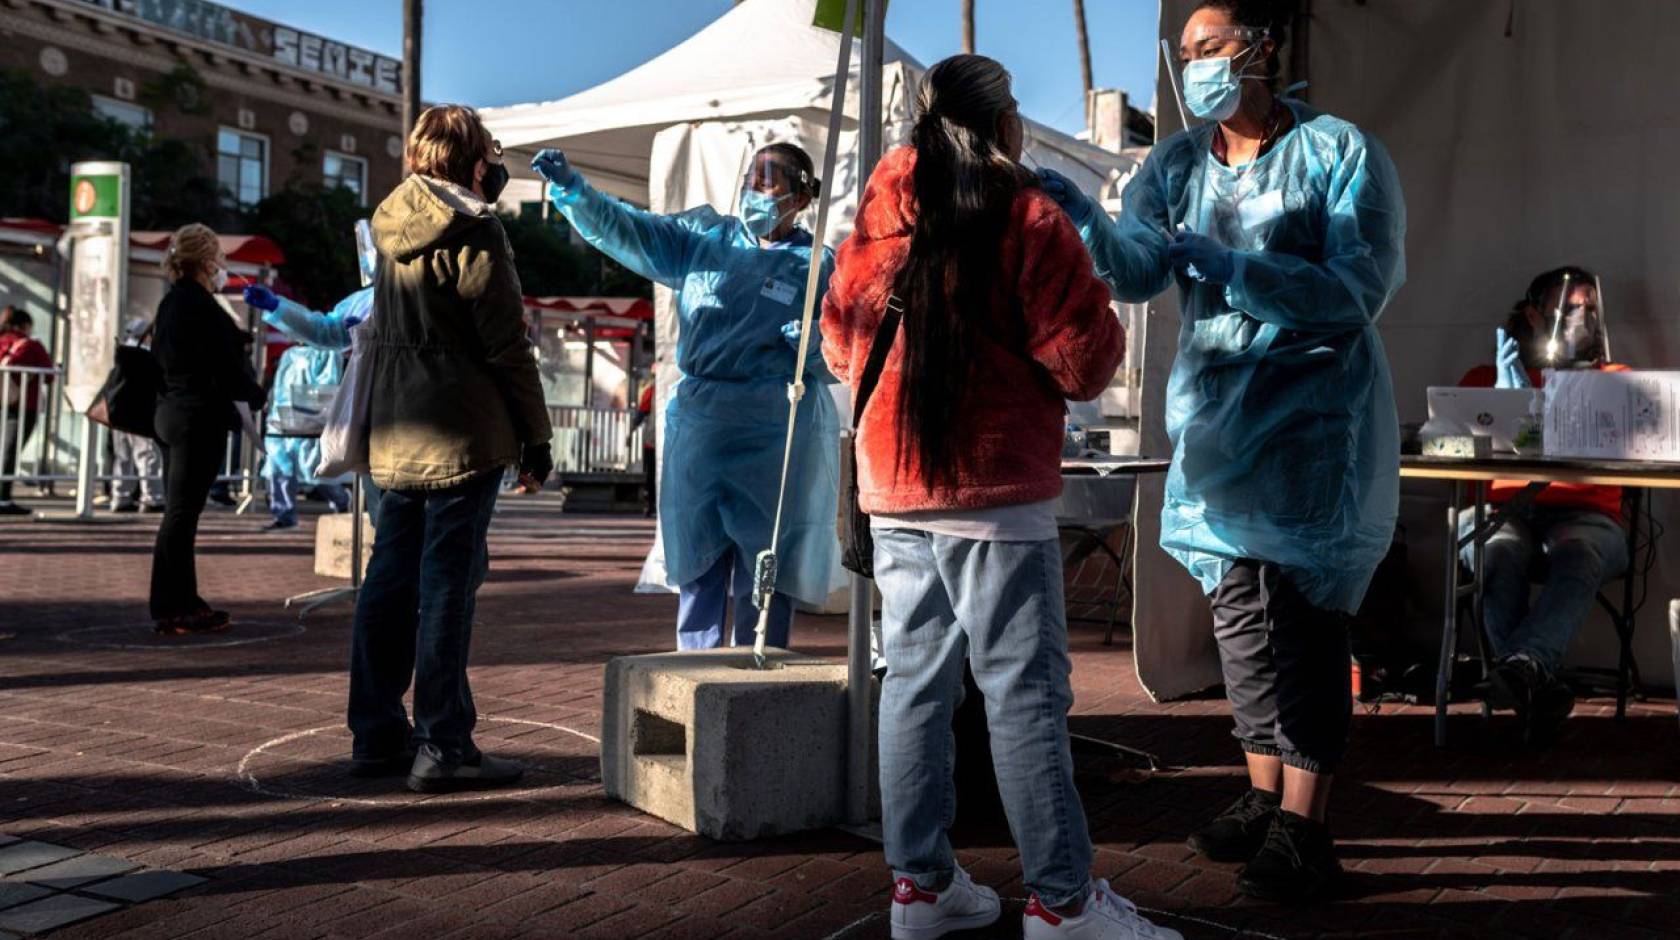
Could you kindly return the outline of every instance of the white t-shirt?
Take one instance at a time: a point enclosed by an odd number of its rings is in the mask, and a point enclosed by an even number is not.
[[[980,509],[958,509],[917,511],[895,514],[871,514],[871,529],[908,529],[979,541],[1043,541],[1059,537],[1055,514],[1056,499],[1038,502]]]

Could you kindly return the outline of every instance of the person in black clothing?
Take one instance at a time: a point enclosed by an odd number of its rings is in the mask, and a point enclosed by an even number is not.
[[[225,631],[231,623],[228,613],[214,610],[198,595],[194,548],[199,519],[225,452],[228,432],[239,423],[234,403],[245,402],[260,410],[267,395],[248,367],[244,351],[244,334],[212,296],[226,284],[227,262],[214,231],[196,222],[180,228],[172,237],[165,268],[172,285],[160,304],[154,323],[153,351],[164,377],[156,411],[156,430],[164,452],[166,508],[154,550],[149,608],[159,634],[182,634]]]

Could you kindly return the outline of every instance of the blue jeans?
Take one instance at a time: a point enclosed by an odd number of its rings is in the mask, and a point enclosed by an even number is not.
[[[680,587],[677,632],[678,650],[713,649],[723,646],[725,623],[731,623],[732,645],[750,647],[755,643],[758,612],[752,601],[753,571],[734,548],[725,552],[711,568],[699,578]],[[790,596],[777,592],[773,596],[767,633],[767,646],[786,649],[790,640],[793,602]]]
[[[364,506],[369,518],[370,523],[376,524],[378,520],[380,503],[384,491],[374,482],[370,476],[363,475],[361,479],[363,490],[362,496]]]
[[[985,542],[904,529],[878,529],[874,532],[876,580],[882,594],[883,651],[887,666],[880,703],[879,746],[885,855],[896,877],[909,877],[926,890],[940,890],[956,866],[947,831],[955,816],[953,713],[961,700],[965,657],[984,697],[999,791],[1022,863],[1024,884],[1050,906],[1069,905],[1089,891],[1092,850],[1086,819],[1075,785],[1066,718],[1072,700],[1060,553],[1057,542]]]
[[[1611,518],[1596,510],[1533,506],[1510,517],[1485,545],[1483,600],[1485,625],[1494,654],[1501,657],[1525,651],[1551,672],[1560,667],[1571,640],[1592,609],[1597,592],[1609,580],[1625,572],[1629,564],[1626,531]],[[1538,601],[1531,605],[1531,576],[1538,555],[1545,559],[1545,574]],[[1474,527],[1474,508],[1461,511],[1459,523],[1461,537]],[[1471,546],[1460,551],[1465,566],[1473,565]]]
[[[431,749],[440,761],[451,764],[473,759],[478,754],[471,737],[477,719],[466,670],[477,592],[488,571],[487,534],[501,478],[500,470],[485,473],[449,489],[422,491],[385,490],[381,501],[372,556],[358,600],[353,624],[348,725],[354,737],[353,756],[360,758],[390,757],[413,745]],[[414,710],[412,733],[402,699],[413,678]]]
[[[292,476],[265,470],[270,513],[276,523],[283,526],[292,526],[297,524],[297,480]]]
[[[313,490],[315,496],[331,505],[335,512],[346,512],[350,509],[351,498],[348,488],[343,484],[322,482],[314,485]]]

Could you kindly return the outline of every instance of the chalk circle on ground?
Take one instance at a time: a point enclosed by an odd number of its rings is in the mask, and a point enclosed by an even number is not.
[[[342,724],[307,729],[276,737],[249,750],[236,766],[237,783],[256,793],[272,797],[372,806],[406,805],[435,800],[464,801],[530,799],[557,788],[600,787],[598,737],[563,725],[520,718],[481,715],[473,739],[483,749],[499,757],[515,760],[525,768],[525,776],[515,787],[429,796],[408,792],[403,777],[353,778],[345,771],[351,748],[350,734]]]
[[[276,641],[306,632],[306,626],[294,622],[249,620],[235,620],[228,632],[181,635],[158,635],[152,621],[138,621],[82,627],[55,634],[54,639],[65,643],[109,649],[159,651],[243,646]]]

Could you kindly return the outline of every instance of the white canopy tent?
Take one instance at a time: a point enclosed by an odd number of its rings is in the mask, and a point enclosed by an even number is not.
[[[832,96],[833,68],[839,52],[839,34],[811,26],[816,0],[745,0],[689,39],[615,79],[560,100],[485,109],[482,117],[503,146],[527,157],[543,147],[560,147],[595,186],[638,204],[657,205],[661,192],[654,184],[674,171],[654,158],[654,137],[667,128],[711,122],[741,124],[759,121],[803,120],[820,138]],[[1028,120],[1027,162],[1057,168],[1094,193],[1121,178],[1134,162]],[[886,145],[902,142],[912,120],[915,87],[925,68],[889,39],[885,46],[882,106]],[[858,83],[852,80],[847,93],[845,129],[855,131]],[[532,179],[523,160],[508,161],[517,178]],[[835,229],[835,241],[843,239],[850,225]],[[856,150],[841,149],[842,161],[852,159]],[[821,139],[814,141],[812,153],[820,152]],[[732,188],[739,184],[738,176],[727,181]]]
[[[1302,97],[1372,133],[1386,145],[1399,171],[1408,204],[1407,282],[1380,319],[1402,423],[1424,420],[1426,386],[1455,384],[1470,367],[1493,360],[1493,331],[1536,273],[1570,262],[1601,274],[1607,321],[1618,357],[1637,369],[1680,367],[1680,193],[1661,158],[1680,143],[1680,113],[1667,106],[1672,37],[1680,34],[1680,5],[1668,0],[1625,0],[1611,12],[1594,0],[1556,0],[1546,3],[1466,3],[1461,0],[1312,0],[1306,74],[1287,76],[1312,82]],[[1173,698],[1219,683],[1220,675],[1205,603],[1194,581],[1157,547],[1161,486],[1158,479],[1139,488],[1135,650],[1140,679],[1156,698]],[[1439,643],[1446,492],[1441,484],[1420,481],[1403,484],[1401,518],[1408,550],[1416,641]],[[1636,654],[1646,683],[1667,684],[1666,599],[1680,596],[1680,515],[1673,495],[1653,490],[1656,520],[1666,528],[1636,632]],[[1152,302],[1145,356],[1143,453],[1166,454],[1159,394],[1177,345],[1177,300],[1169,293]],[[1615,633],[1597,610],[1570,651],[1573,662],[1603,666],[1615,663]],[[1175,46],[1193,1],[1162,0],[1160,31]],[[1157,117],[1163,137],[1178,130],[1177,112],[1166,106]],[[1171,101],[1161,73],[1162,101]]]
[[[749,157],[764,144],[782,141],[798,144],[820,162],[840,45],[839,34],[812,26],[816,0],[746,0],[677,46],[610,81],[560,100],[482,110],[483,119],[508,153],[514,179],[501,201],[516,203],[540,200],[541,186],[528,169],[530,157],[544,147],[560,148],[594,186],[658,212],[676,212],[706,203],[733,212]],[[1100,148],[1028,119],[1024,163],[1057,169],[1093,195],[1112,196],[1137,165],[1133,158]],[[826,242],[837,246],[849,233],[861,187],[856,170],[860,48],[854,43],[854,69],[848,81],[838,165],[823,183],[825,196],[833,200]],[[882,89],[883,140],[888,148],[906,141],[914,120],[914,94],[925,68],[889,39],[885,44]],[[670,291],[655,289],[658,409],[674,379],[676,324]],[[657,545],[643,578],[644,589],[663,583],[663,570]],[[850,413],[842,391],[836,389],[844,418]]]

